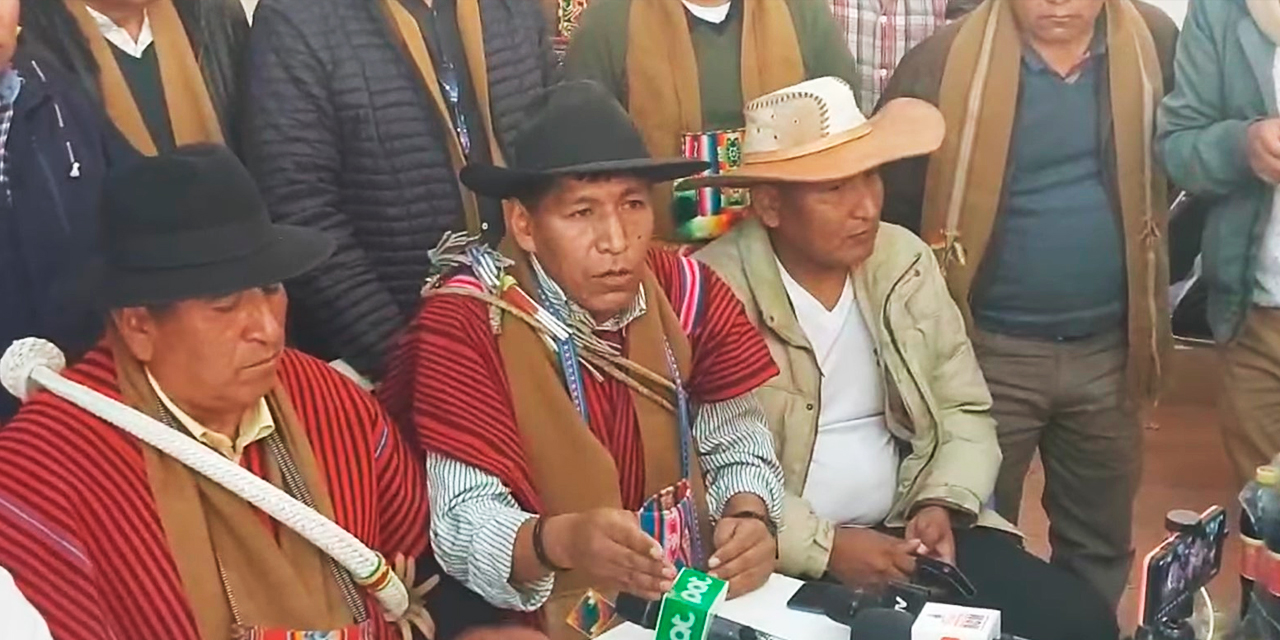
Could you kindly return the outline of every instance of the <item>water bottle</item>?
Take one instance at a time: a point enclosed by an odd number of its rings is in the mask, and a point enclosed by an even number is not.
[[[1280,613],[1280,470],[1272,466],[1259,468],[1256,477],[1258,488],[1254,521],[1255,529],[1264,543],[1264,548],[1258,549],[1258,561],[1253,568],[1255,574],[1254,603],[1250,606],[1260,608],[1259,612],[1266,620],[1277,620]],[[1277,637],[1277,629],[1269,628],[1265,638]]]
[[[1239,495],[1241,507],[1239,530],[1242,552],[1240,566],[1241,598],[1241,620],[1248,616],[1262,554],[1265,549],[1263,537],[1257,530],[1256,524],[1259,513],[1259,496],[1262,486],[1273,479],[1275,468],[1270,466],[1258,467],[1255,479],[1249,482]]]

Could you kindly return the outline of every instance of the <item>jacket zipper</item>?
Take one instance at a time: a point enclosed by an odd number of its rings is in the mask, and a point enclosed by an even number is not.
[[[33,137],[31,142],[42,173],[53,199],[55,212],[64,232],[69,234],[71,231],[62,196],[56,180],[44,154]]]
[[[918,392],[923,388],[907,360],[897,340],[889,320],[889,302],[893,297],[898,288],[919,265],[921,257],[917,256],[910,266],[897,278],[886,296],[882,311],[881,321],[890,339],[890,343]],[[933,462],[941,439],[941,434],[937,433],[939,423],[933,409],[926,400],[925,408],[935,423],[935,435],[933,444],[924,463],[916,473],[901,496],[906,497],[912,494],[920,478]],[[904,397],[904,408],[906,402]]]

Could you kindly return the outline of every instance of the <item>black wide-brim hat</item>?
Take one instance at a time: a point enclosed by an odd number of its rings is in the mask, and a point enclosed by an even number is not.
[[[333,254],[334,240],[321,231],[272,223],[254,181],[239,160],[224,146],[209,144],[187,145],[157,156],[139,158],[108,177],[103,196],[101,270],[96,287],[100,304],[107,309],[160,304],[189,299],[215,297],[273,284],[301,275]]]
[[[486,164],[468,164],[460,173],[461,182],[477,194],[500,199],[518,197],[556,178],[612,174],[634,175],[657,184],[697,174],[708,169],[708,162],[682,158],[660,159],[651,156],[638,129],[625,110],[604,87],[593,81],[581,80],[561,83],[545,90],[541,97],[542,103],[527,125],[513,141],[508,168]]]

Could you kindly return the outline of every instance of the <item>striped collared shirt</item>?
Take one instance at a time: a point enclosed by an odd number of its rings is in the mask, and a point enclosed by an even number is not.
[[[517,532],[522,525],[536,515],[522,510],[508,487],[495,475],[446,455],[427,450],[426,461],[431,507],[431,541],[437,558],[444,570],[495,606],[508,610],[533,611],[543,606],[554,585],[554,574],[528,585],[512,586],[509,581]],[[719,402],[707,402],[696,406],[692,430],[706,481],[708,510],[718,518],[730,498],[741,493],[757,495],[765,502],[774,521],[780,523],[783,498],[783,479],[764,412],[753,391]],[[599,331],[618,331],[647,311],[643,292],[628,310],[595,328]],[[572,315],[586,312],[564,296],[564,292],[533,259],[533,266],[545,296],[560,296]],[[733,296],[725,286],[718,294]],[[594,323],[588,314],[579,321]]]

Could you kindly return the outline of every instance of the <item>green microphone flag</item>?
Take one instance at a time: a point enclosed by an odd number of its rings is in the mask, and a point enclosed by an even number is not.
[[[678,575],[670,592],[663,596],[659,613],[656,640],[705,640],[716,610],[727,597],[729,583],[689,568],[684,568]]]

